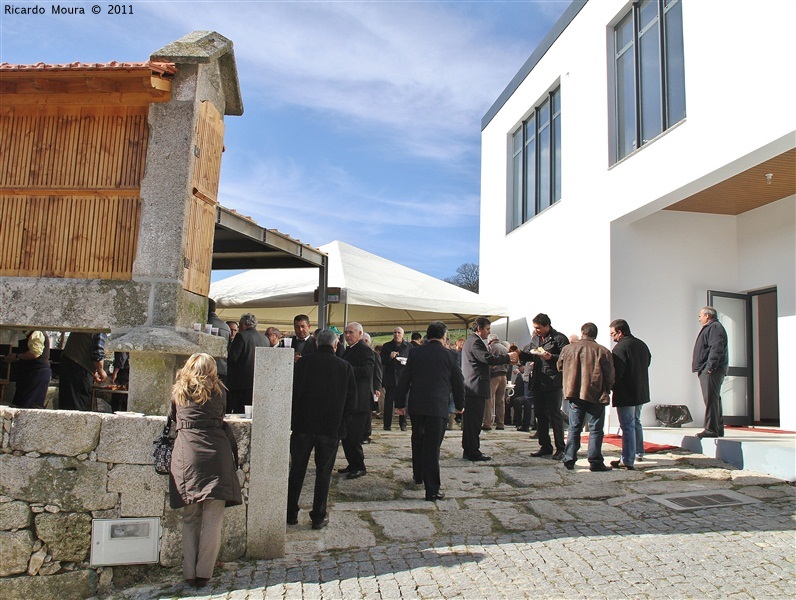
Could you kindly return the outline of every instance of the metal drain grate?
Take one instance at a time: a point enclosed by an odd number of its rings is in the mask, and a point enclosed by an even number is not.
[[[708,490],[706,491],[698,491],[659,495],[652,495],[647,497],[668,507],[679,511],[742,505],[761,501],[736,492],[727,490]]]

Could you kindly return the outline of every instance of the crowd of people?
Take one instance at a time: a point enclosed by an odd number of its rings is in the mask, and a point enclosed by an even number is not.
[[[393,339],[375,348],[360,322],[347,323],[342,336],[334,328],[312,331],[308,315],[295,316],[293,336],[285,336],[276,326],[259,333],[257,317],[245,312],[237,322],[220,320],[210,299],[208,321],[228,342],[227,360],[194,353],[177,375],[168,412],[177,432],[171,464],[170,501],[172,508],[183,508],[184,575],[187,582],[200,588],[208,582],[219,550],[224,507],[242,503],[235,441],[223,418],[226,413],[243,413],[253,398],[255,348],[273,346],[292,348],[294,356],[287,525],[298,524],[300,496],[310,457],[314,452],[316,475],[310,520],[313,529],[322,529],[329,523],[327,502],[334,466],[341,444],[346,463],[337,473],[353,480],[368,475],[364,447],[371,439],[373,418],[381,418],[383,430],[391,431],[395,416],[401,432],[410,426],[413,482],[424,487],[427,502],[444,499],[439,462],[441,445],[446,432],[461,424],[462,458],[476,463],[492,460],[481,451],[480,433],[512,425],[538,439],[539,448],[530,455],[560,461],[568,471],[574,469],[586,420],[589,434],[587,458],[591,472],[633,468],[644,456],[641,408],[650,401],[649,372],[652,356],[645,342],[633,336],[628,322],[620,318],[609,323],[612,350],[597,343],[598,326],[585,322],[578,335],[567,336],[555,330],[548,315],[540,313],[532,319],[533,333],[530,342],[520,349],[492,333],[489,318],[477,317],[469,337],[451,341],[445,322],[430,322],[424,336],[416,331],[407,343],[402,327],[393,328]],[[704,429],[698,437],[724,436],[720,391],[728,367],[727,336],[712,306],[699,310],[700,331],[694,347],[692,369],[698,376],[706,408]],[[105,334],[72,333],[61,356],[60,407],[84,410],[94,382],[104,380]],[[28,331],[5,361],[19,363],[14,406],[37,408],[50,378],[48,337],[39,331]],[[606,466],[602,453],[605,413],[609,405],[616,407],[622,431],[621,457]],[[118,371],[129,368],[126,358],[121,356]]]

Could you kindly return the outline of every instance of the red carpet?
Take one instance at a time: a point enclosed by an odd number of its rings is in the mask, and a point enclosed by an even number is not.
[[[792,434],[796,433],[796,432],[792,431],[777,429],[771,429],[758,427],[734,426],[725,426],[725,429],[741,430],[745,430],[751,432],[767,433],[782,434]]]
[[[677,446],[674,446],[662,444],[657,444],[644,441],[644,449],[645,453],[653,453],[661,451],[666,451],[678,448]],[[615,434],[604,434],[603,442],[621,448],[621,435]],[[588,444],[588,433],[582,434],[582,445]]]

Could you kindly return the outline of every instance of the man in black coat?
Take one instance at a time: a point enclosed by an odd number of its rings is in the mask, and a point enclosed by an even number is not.
[[[461,413],[464,406],[464,392],[463,377],[457,362],[456,353],[444,346],[447,328],[442,321],[434,321],[427,328],[428,343],[413,350],[401,377],[397,390],[396,412],[400,415],[406,412],[407,392],[409,396],[409,414],[412,425],[412,464],[414,481],[418,484],[422,482],[425,487],[425,500],[430,501],[441,500],[445,496],[440,490],[439,452],[445,433],[448,416],[450,398],[452,392],[457,414]]]
[[[311,335],[310,324],[310,319],[306,314],[295,315],[293,323],[295,335],[290,337],[291,342],[291,346],[294,350],[294,360],[297,361],[304,355],[312,353],[316,351],[316,339]]]
[[[529,380],[529,386],[537,419],[537,430],[540,449],[530,455],[534,457],[549,456],[554,460],[561,460],[564,456],[565,445],[563,419],[561,412],[563,398],[562,385],[562,374],[558,371],[557,363],[562,350],[569,342],[569,338],[552,328],[549,316],[541,312],[532,319],[534,333],[529,344],[520,353],[520,361],[533,361],[533,370]],[[553,430],[555,451],[548,431],[551,425]]]
[[[463,416],[462,436],[463,458],[474,462],[492,460],[480,451],[480,434],[484,413],[485,403],[491,394],[490,377],[490,365],[517,363],[517,352],[511,352],[506,355],[495,355],[489,352],[485,342],[491,330],[491,323],[488,318],[481,316],[475,319],[473,332],[465,342],[462,352],[462,368],[465,390],[465,406]]]
[[[252,404],[254,373],[255,347],[271,347],[267,339],[256,329],[257,323],[257,317],[250,313],[246,313],[241,316],[239,324],[239,331],[230,345],[228,353],[227,366],[228,409],[230,413],[244,413],[244,406]]]
[[[372,410],[373,390],[373,374],[376,360],[374,351],[362,341],[363,331],[361,324],[353,322],[346,325],[344,332],[345,339],[348,346],[341,358],[346,361],[353,367],[357,390],[357,404],[353,413],[349,418],[347,424],[347,434],[342,444],[348,465],[337,472],[348,474],[347,479],[356,479],[366,474],[362,443],[365,437],[368,416]]]
[[[216,314],[217,305],[214,299],[208,298],[208,320],[207,322],[218,329],[218,335],[224,339],[229,349],[231,338],[231,331],[229,325]],[[222,383],[226,384],[227,378],[227,362],[225,358],[215,357],[217,368],[217,374]]]
[[[328,328],[318,333],[317,350],[304,356],[296,364],[294,372],[291,424],[292,431],[290,445],[291,462],[288,485],[287,524],[296,524],[298,519],[299,500],[310,455],[314,449],[316,470],[313,505],[310,515],[313,529],[321,529],[328,524],[327,505],[331,476],[340,440],[346,436],[346,419],[354,412],[357,401],[357,391],[353,369],[350,364],[334,355],[338,340],[336,334]]]
[[[383,377],[383,383],[386,393],[384,402],[383,421],[383,429],[390,432],[393,418],[393,410],[396,398],[396,389],[409,354],[411,346],[407,341],[403,339],[404,331],[401,327],[395,326],[393,333],[393,339],[383,345],[380,356],[384,370]],[[402,431],[406,431],[406,416],[399,416],[399,425]]]
[[[611,461],[612,467],[633,469],[636,460],[643,461],[643,430],[640,418],[643,405],[650,402],[650,394],[648,370],[651,363],[651,355],[646,343],[632,335],[628,323],[622,319],[616,319],[610,323],[610,336],[616,344],[612,350],[614,363],[615,377],[611,404],[616,408],[622,431],[622,455],[620,461]]]
[[[721,387],[728,370],[728,340],[726,330],[718,320],[716,308],[707,305],[700,310],[698,318],[702,327],[695,342],[692,363],[692,371],[698,374],[701,390],[706,408],[703,431],[696,435],[700,438],[709,438],[724,437],[724,426],[720,392]]]

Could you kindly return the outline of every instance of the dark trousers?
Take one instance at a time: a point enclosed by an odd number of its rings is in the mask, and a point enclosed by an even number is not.
[[[523,414],[521,426],[526,429],[536,428],[534,411],[534,407],[532,395],[526,395],[522,397],[523,408],[522,413]]]
[[[426,497],[430,497],[438,493],[440,489],[440,467],[439,462],[440,448],[444,437],[447,424],[447,418],[424,415],[410,415],[412,427],[411,441],[412,451],[412,464],[414,481],[423,481],[425,488]]]
[[[720,392],[725,377],[725,373],[717,371],[710,373],[703,371],[698,375],[703,398],[706,409],[705,415],[704,430],[720,436],[724,436],[724,426]]]
[[[362,443],[364,437],[368,413],[366,412],[357,412],[350,416],[347,425],[346,438],[342,440],[344,454],[348,463],[348,467],[350,471],[358,471],[365,470],[364,453]]]
[[[553,446],[549,432],[550,426],[552,426],[556,451],[564,451],[565,447],[563,420],[561,412],[563,393],[561,389],[549,390],[534,389],[532,393],[534,408],[537,419],[538,441],[543,452],[553,452]]]
[[[67,357],[62,356],[60,365],[59,386],[59,410],[73,410],[90,411],[93,382],[93,374]]]
[[[44,408],[45,406],[47,392],[51,377],[51,370],[48,363],[40,368],[24,369],[19,369],[16,384],[16,390],[13,399],[12,406],[20,408]]]
[[[335,437],[298,433],[294,432],[291,436],[290,443],[290,451],[291,461],[288,484],[288,499],[287,510],[288,518],[295,517],[299,511],[299,500],[311,452],[315,451],[314,461],[316,469],[313,502],[313,506],[310,516],[313,522],[320,522],[326,517],[328,496],[332,472],[339,444],[339,439]]]
[[[227,396],[227,412],[231,414],[243,414],[245,411],[245,405],[252,405],[253,401],[253,388],[248,388],[246,389],[229,389]]]
[[[466,394],[462,424],[462,443],[463,453],[466,458],[480,455],[480,435],[486,402],[487,398],[467,395]]]
[[[390,430],[392,423],[395,403],[397,395],[397,387],[388,387],[386,391],[384,402],[383,425],[384,430]],[[399,426],[405,427],[407,422],[407,416],[398,416]]]

